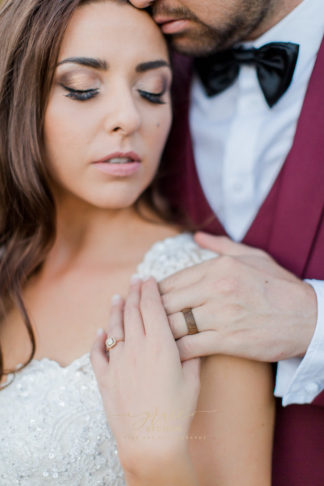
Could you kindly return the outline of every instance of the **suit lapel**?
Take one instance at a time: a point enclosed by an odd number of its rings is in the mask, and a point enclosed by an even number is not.
[[[263,247],[282,264],[302,277],[305,271],[314,240],[318,231],[324,208],[324,137],[323,133],[324,119],[323,87],[324,73],[324,42],[322,42],[301,112],[292,148],[279,175],[246,236],[243,241],[250,244]]]

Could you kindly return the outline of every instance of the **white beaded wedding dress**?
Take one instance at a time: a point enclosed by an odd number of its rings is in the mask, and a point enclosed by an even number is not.
[[[124,486],[123,472],[119,462],[116,444],[106,421],[101,398],[87,353],[66,367],[61,367],[57,362],[49,359],[34,360],[25,368],[14,376],[9,376],[10,385],[0,391],[0,486]],[[198,248],[190,234],[181,234],[154,244],[137,268],[137,275],[143,278],[150,275],[155,277],[158,281],[184,268],[214,257],[214,253]]]

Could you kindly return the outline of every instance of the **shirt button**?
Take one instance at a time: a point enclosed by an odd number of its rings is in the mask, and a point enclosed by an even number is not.
[[[241,192],[243,189],[243,184],[240,182],[235,182],[232,187],[234,188],[232,189],[236,192]]]

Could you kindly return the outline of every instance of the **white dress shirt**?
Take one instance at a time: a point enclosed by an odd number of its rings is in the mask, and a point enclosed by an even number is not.
[[[243,43],[247,47],[253,46],[257,48],[270,42],[283,41],[298,43],[300,47],[297,63],[292,82],[287,91],[273,107],[269,107],[260,88],[254,66],[243,65],[236,81],[225,91],[214,97],[207,97],[198,77],[194,79],[191,94],[190,124],[197,170],[202,188],[211,207],[217,215],[229,235],[236,241],[241,241],[249,228],[273,184],[285,160],[292,145],[297,123],[309,81],[324,32],[324,0],[305,0],[288,15],[254,42]],[[280,362],[278,366],[275,394],[283,397],[283,404],[310,402],[324,387],[324,282],[313,280],[308,282],[314,287],[318,302],[318,322],[313,339],[303,360],[293,359]]]

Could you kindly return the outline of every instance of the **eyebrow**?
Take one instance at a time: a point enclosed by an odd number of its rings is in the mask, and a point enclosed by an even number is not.
[[[58,63],[58,66],[64,64],[68,63],[72,63],[79,64],[84,66],[93,68],[101,70],[107,70],[108,68],[106,61],[99,59],[83,57],[72,57],[63,60]]]
[[[72,63],[77,64],[96,69],[106,71],[108,68],[108,64],[103,60],[94,58],[82,57],[73,57],[62,60],[58,64],[58,66],[64,64],[68,63]],[[171,69],[170,65],[166,61],[161,59],[162,60],[157,60],[145,62],[140,64],[136,66],[136,72],[142,73],[153,69],[157,69],[161,67],[167,67]]]
[[[149,70],[156,69],[162,67],[166,67],[170,68],[170,66],[166,61],[162,60],[157,60],[153,61],[150,61],[142,63],[136,66],[136,72],[145,72]]]

